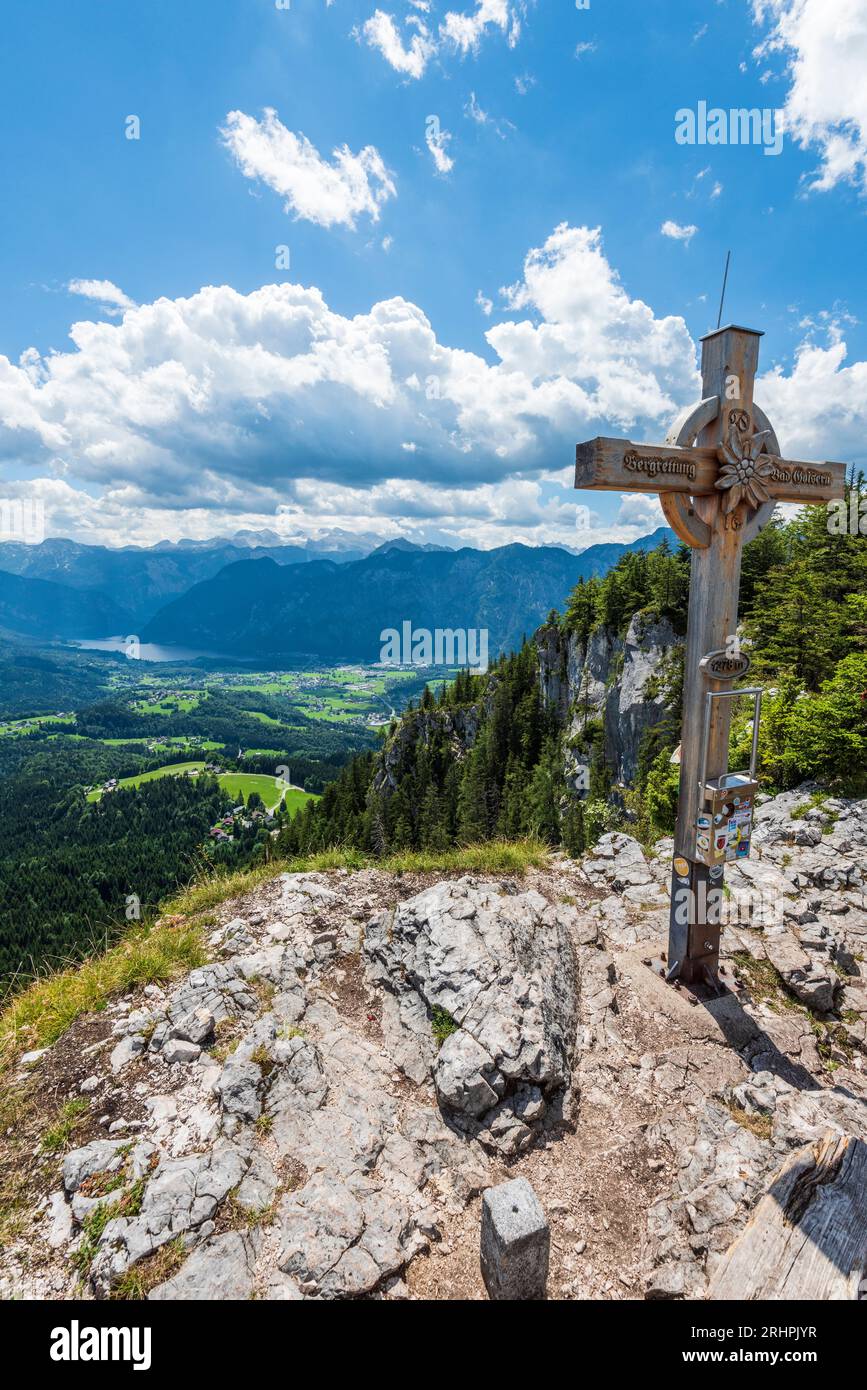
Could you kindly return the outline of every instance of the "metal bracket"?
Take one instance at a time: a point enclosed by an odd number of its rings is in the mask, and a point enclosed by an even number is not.
[[[723,699],[731,699],[741,696],[753,697],[754,711],[749,776],[751,780],[755,780],[757,761],[759,725],[763,690],[760,686],[736,689],[706,692],[702,744],[702,760],[699,784],[702,794],[707,781],[707,765],[708,743],[712,705],[712,700]],[[725,773],[723,777],[735,777],[747,775],[743,773]]]

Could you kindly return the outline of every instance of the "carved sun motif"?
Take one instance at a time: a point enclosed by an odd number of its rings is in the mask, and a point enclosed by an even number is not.
[[[724,443],[717,449],[717,457],[723,466],[714,486],[726,492],[723,501],[723,511],[730,514],[743,500],[756,509],[770,498],[762,480],[773,472],[773,458],[761,452],[772,431],[764,430],[745,437],[738,432],[737,423],[732,419],[728,443]]]

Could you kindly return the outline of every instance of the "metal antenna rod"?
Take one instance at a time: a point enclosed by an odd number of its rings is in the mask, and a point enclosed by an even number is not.
[[[722,313],[730,261],[731,251],[729,250],[727,254],[720,302],[717,325],[718,330],[721,324]]]

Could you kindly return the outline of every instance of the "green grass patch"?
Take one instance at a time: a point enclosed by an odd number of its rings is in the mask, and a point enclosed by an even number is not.
[[[54,972],[36,981],[12,999],[0,1013],[0,1070],[9,1065],[20,1052],[51,1045],[83,1014],[102,1010],[113,996],[127,992],[136,985],[163,982],[203,964],[207,957],[204,942],[205,924],[191,921],[175,924],[163,922],[131,928],[119,944],[77,966]]]
[[[55,1123],[44,1132],[40,1144],[40,1152],[47,1154],[54,1154],[62,1152],[68,1147],[73,1136],[81,1121],[83,1114],[89,1110],[89,1102],[83,1098],[76,1098],[65,1103],[61,1109]]]
[[[134,1216],[139,1214],[146,1180],[142,1178],[136,1181],[125,1195],[113,1203],[102,1203],[90,1211],[82,1222],[82,1239],[72,1258],[72,1262],[82,1277],[86,1277],[96,1254],[102,1236],[109,1221],[120,1216]]]
[[[829,793],[825,792],[817,792],[812,794],[808,800],[798,804],[790,812],[790,819],[797,820],[802,818],[812,809],[818,808],[824,801],[828,799]]]
[[[202,772],[204,765],[204,760],[193,760],[185,762],[171,764],[143,773],[119,780],[118,786],[125,788],[137,788],[145,783],[156,780],[166,776],[174,776],[185,775],[191,771]],[[88,794],[88,801],[98,801],[103,794],[100,788]]]
[[[151,1255],[140,1261],[126,1271],[109,1296],[113,1301],[144,1301],[151,1290],[173,1276],[180,1268],[188,1254],[181,1235],[162,1246]]]
[[[267,808],[272,809],[278,805],[284,790],[284,785],[281,779],[265,774],[237,773],[232,772],[221,775],[218,779],[220,786],[235,800],[236,804],[247,800],[252,793],[258,793]],[[298,794],[303,800],[307,800],[307,794],[302,792]]]
[[[294,816],[308,801],[321,799],[317,794],[309,793],[299,789],[291,788],[285,791],[283,798],[285,807],[287,812],[290,816]]]
[[[441,1047],[447,1038],[459,1030],[460,1025],[446,1009],[437,1006],[433,1008],[431,1021],[432,1031],[438,1047]]]
[[[275,809],[285,792],[288,808],[293,815],[309,799],[318,799],[315,794],[293,789],[287,789],[281,779],[265,774],[227,772],[217,778],[218,783],[236,803],[245,802],[253,792],[258,793],[267,809]],[[117,786],[125,788],[137,788],[146,783],[168,776],[182,776],[192,772],[203,773],[205,760],[195,759],[171,764],[120,780]],[[104,793],[100,788],[88,793],[88,801],[98,801]]]

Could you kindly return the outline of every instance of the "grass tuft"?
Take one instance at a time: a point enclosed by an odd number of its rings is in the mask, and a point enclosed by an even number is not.
[[[178,1236],[126,1271],[110,1294],[111,1300],[130,1301],[144,1301],[153,1289],[173,1276],[183,1264],[187,1254],[182,1237]]]
[[[33,1219],[33,1214],[30,1207],[27,1178],[24,1172],[14,1171],[10,1168],[0,1174],[0,1252],[24,1235]]]
[[[145,1178],[139,1178],[123,1196],[114,1202],[102,1202],[88,1213],[81,1222],[82,1232],[81,1241],[72,1258],[72,1262],[83,1279],[88,1274],[98,1249],[101,1238],[110,1220],[123,1216],[131,1217],[139,1214],[145,1187]]]
[[[199,923],[182,921],[177,923],[161,922],[132,929],[117,946],[74,967],[56,971],[36,981],[9,1002],[0,1015],[0,1070],[8,1066],[21,1051],[51,1045],[83,1014],[103,1010],[112,996],[126,992],[137,985],[160,983],[203,964],[206,958],[203,926]]]
[[[89,1102],[83,1098],[68,1100],[62,1107],[55,1123],[44,1132],[40,1144],[40,1151],[45,1154],[55,1154],[63,1151],[68,1147],[73,1136],[81,1121],[83,1114],[89,1110]]]
[[[550,855],[549,848],[539,840],[529,838],[517,841],[495,840],[443,851],[407,851],[389,856],[383,860],[373,862],[372,866],[391,872],[419,873],[440,872],[459,872],[483,874],[513,874],[522,877],[529,868],[546,866]]]
[[[283,873],[305,873],[344,869],[353,872],[368,868],[390,873],[460,872],[486,874],[506,873],[521,876],[531,867],[544,867],[549,860],[550,849],[540,840],[529,838],[515,841],[495,840],[442,851],[401,851],[378,859],[357,849],[337,847],[298,858],[271,861],[254,868],[221,874],[214,872],[176,895],[163,906],[164,913],[190,915],[209,910],[231,899],[246,894]]]
[[[447,1010],[440,1006],[435,1006],[432,1012],[432,1030],[438,1047],[442,1046],[446,1039],[454,1033],[459,1030],[460,1025]]]
[[[748,1111],[733,1103],[728,1103],[727,1108],[737,1123],[761,1139],[766,1140],[771,1139],[772,1129],[772,1118],[768,1115]]]

